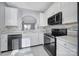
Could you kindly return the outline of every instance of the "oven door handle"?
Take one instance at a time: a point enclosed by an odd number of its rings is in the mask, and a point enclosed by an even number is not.
[[[46,37],[51,38],[56,38],[54,37],[50,37],[46,35],[45,34]]]
[[[46,36],[50,41],[50,43],[54,43],[56,41],[56,37],[50,37],[46,35]]]

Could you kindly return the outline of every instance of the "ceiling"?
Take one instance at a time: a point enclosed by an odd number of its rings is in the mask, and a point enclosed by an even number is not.
[[[6,2],[8,6],[20,8],[23,8],[36,11],[44,11],[48,9],[52,3],[53,2]]]

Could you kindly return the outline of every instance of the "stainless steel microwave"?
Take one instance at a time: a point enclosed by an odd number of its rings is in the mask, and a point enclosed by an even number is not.
[[[62,24],[62,12],[60,12],[48,18],[48,25],[53,25]]]

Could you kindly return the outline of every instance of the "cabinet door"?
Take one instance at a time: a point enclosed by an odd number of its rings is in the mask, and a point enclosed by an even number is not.
[[[72,51],[68,49],[61,45],[58,45],[57,48],[57,56],[73,56],[74,55]]]
[[[25,37],[23,37],[22,40],[22,48],[27,47],[31,46],[30,45],[30,43],[31,37],[27,36]]]
[[[0,6],[0,32],[4,30],[4,17],[5,19],[4,14],[4,6]]]
[[[64,41],[60,41],[63,39],[60,40],[60,38],[57,38],[57,56],[65,56],[66,54],[65,48],[64,47],[66,43]],[[64,45],[64,46],[63,47],[63,45]]]
[[[24,33],[26,34],[22,34],[22,48],[31,46],[31,39],[32,41],[31,33]]]
[[[38,39],[39,43],[38,41],[39,44],[44,44],[44,34],[42,33],[37,34],[39,35]]]
[[[26,43],[26,46],[29,45],[30,46],[38,45],[40,42],[38,38],[38,33],[26,33],[26,34],[23,34],[23,38],[22,38],[24,42],[24,39],[27,39],[27,40],[25,40],[25,41],[29,41]],[[28,42],[30,42],[30,43],[28,43]],[[28,43],[28,44],[27,43]],[[25,44],[24,44],[25,45]],[[30,45],[29,44],[30,44]]]
[[[70,23],[77,22],[77,3],[75,2],[76,3],[72,2],[70,3],[68,2],[66,3],[61,3],[61,6],[60,7],[62,11],[62,17],[63,17],[62,21],[63,25],[65,23]]]
[[[6,34],[2,34],[1,37],[1,51],[5,51],[9,49],[7,49],[8,44],[6,43],[8,43],[7,40],[7,35]]]
[[[58,38],[57,36],[57,55],[60,56],[76,56],[77,55],[77,51],[76,46],[72,45],[71,43],[67,42],[68,38],[64,38],[60,37]],[[65,41],[65,39],[66,39],[66,40]]]
[[[58,44],[57,47],[57,56],[65,56],[66,54],[65,48]]]
[[[40,13],[40,18],[39,25],[42,26],[47,26],[47,22],[46,18],[45,13]]]
[[[31,34],[31,46],[38,45],[39,44],[38,33],[35,33]]]
[[[17,26],[17,9],[15,8],[5,7],[5,26]]]

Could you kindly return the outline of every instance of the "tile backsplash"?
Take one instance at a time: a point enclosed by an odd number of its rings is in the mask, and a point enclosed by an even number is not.
[[[51,29],[60,29],[67,28],[68,32],[71,31],[69,32],[77,31],[78,30],[78,26],[77,23],[73,23],[75,24],[72,24],[60,25],[48,26],[44,27],[44,30],[45,28],[47,33],[51,33]]]

